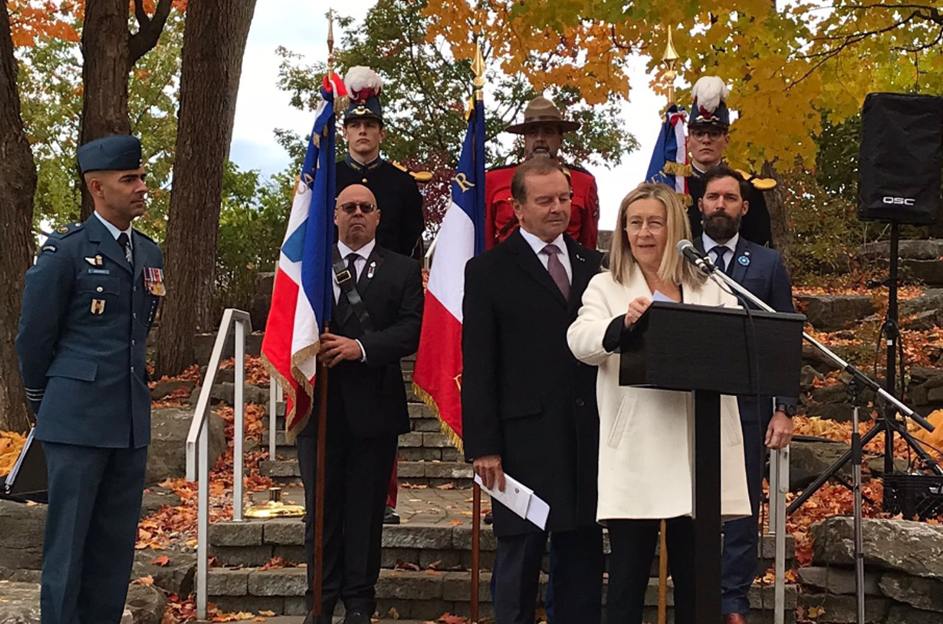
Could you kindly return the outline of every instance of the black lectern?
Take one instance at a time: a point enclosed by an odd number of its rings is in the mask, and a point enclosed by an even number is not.
[[[721,623],[721,615],[720,394],[745,395],[798,396],[801,362],[802,328],[806,317],[796,314],[784,314],[728,308],[661,302],[655,302],[632,329],[624,334],[621,346],[620,385],[695,392],[694,515],[696,539],[696,612],[704,616],[698,623]]]

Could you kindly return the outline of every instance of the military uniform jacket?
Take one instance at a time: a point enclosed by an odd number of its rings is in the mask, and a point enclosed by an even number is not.
[[[501,455],[504,471],[535,491],[551,508],[547,529],[552,532],[595,526],[599,428],[595,387],[596,367],[580,363],[570,352],[566,339],[567,329],[576,318],[584,291],[591,278],[599,272],[602,254],[585,248],[565,236],[573,273],[569,299],[565,299],[536,254],[518,230],[503,243],[471,259],[466,265],[463,334],[462,410],[465,454],[468,460],[490,455]],[[537,527],[495,502],[495,534],[500,537],[537,531]]]
[[[36,438],[44,441],[107,448],[143,447],[150,443],[150,397],[145,357],[145,342],[161,298],[150,293],[145,281],[146,269],[163,269],[163,257],[157,245],[148,237],[132,229],[133,267],[127,262],[123,249],[95,214],[84,223],[67,227],[50,236],[42,247],[34,266],[28,270],[16,345],[22,376],[33,411],[37,414]]]
[[[348,157],[336,164],[336,191],[338,195],[345,188],[353,184],[361,184],[369,188],[375,196],[381,216],[376,232],[376,243],[389,251],[420,259],[422,254],[421,247],[417,247],[425,225],[423,211],[423,199],[415,179],[406,171],[380,157],[365,166]]]
[[[486,173],[485,184],[486,199],[485,244],[488,249],[505,240],[519,227],[512,205],[511,184],[517,165],[494,168]],[[587,170],[576,167],[568,167],[573,195],[570,220],[566,233],[580,244],[590,249],[596,249],[598,233],[599,207],[598,191],[595,179]]]
[[[739,231],[742,237],[761,246],[770,246],[772,242],[770,215],[766,203],[764,192],[750,184],[750,192],[748,197],[749,207],[747,214],[743,216]],[[703,231],[698,201],[703,197],[705,188],[698,171],[694,169],[694,173],[687,178],[688,191],[692,199],[692,205],[687,208],[694,242],[699,240]]]

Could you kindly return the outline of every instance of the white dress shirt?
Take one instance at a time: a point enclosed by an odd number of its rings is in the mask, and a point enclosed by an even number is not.
[[[520,232],[524,239],[530,246],[536,254],[544,268],[548,270],[549,255],[540,252],[549,244],[557,247],[561,252],[557,256],[564,268],[571,286],[572,284],[572,268],[566,244],[562,233],[556,239],[550,243],[545,242],[533,234],[530,233],[521,227]]]
[[[375,239],[369,242],[355,252],[339,240],[337,244],[339,253],[345,265],[348,263],[348,257],[352,252],[357,254],[354,263],[357,275],[357,282],[359,283],[366,267],[367,259],[372,253],[376,245]],[[341,288],[337,281],[336,273],[333,280],[332,279],[335,302],[339,301],[341,293]],[[355,339],[361,350],[361,362],[366,362],[366,354],[361,341]]]
[[[722,245],[730,251],[724,255],[725,269],[725,273],[729,273],[732,263],[735,259],[736,248],[739,240],[739,232]],[[710,238],[706,233],[702,233],[702,242],[705,252],[709,254],[712,261],[717,262],[717,254],[711,252],[719,243]]]
[[[101,221],[116,240],[121,233],[125,233],[128,238],[130,247],[133,249],[132,227],[130,226],[125,230],[121,230],[107,220],[100,214],[96,211],[94,211],[95,216]]]

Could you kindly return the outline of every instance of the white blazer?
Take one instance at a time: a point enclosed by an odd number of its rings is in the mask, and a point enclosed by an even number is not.
[[[600,429],[597,521],[612,519],[660,519],[691,515],[693,511],[693,393],[619,386],[619,353],[607,353],[602,344],[606,330],[615,317],[624,316],[631,301],[640,296],[653,297],[640,268],[634,265],[626,285],[618,284],[608,271],[594,276],[584,293],[578,316],[567,332],[568,344],[575,357],[587,364],[598,366],[597,389]],[[721,505],[726,520],[751,515],[746,476],[742,434],[736,397],[721,396]],[[709,281],[696,288],[683,287],[683,303],[737,307],[737,300]]]

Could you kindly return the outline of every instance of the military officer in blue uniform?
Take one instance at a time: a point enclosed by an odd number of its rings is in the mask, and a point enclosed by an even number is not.
[[[37,418],[35,437],[42,442],[48,469],[48,510],[45,530],[41,598],[42,624],[117,624],[121,619],[131,573],[150,437],[150,397],[145,357],[145,342],[164,290],[162,253],[151,239],[132,228],[132,221],[144,212],[146,191],[139,139],[131,136],[112,136],[92,141],[78,149],[78,162],[96,209],[87,221],[60,227],[42,245],[34,266],[28,270],[16,348],[30,405]]]

